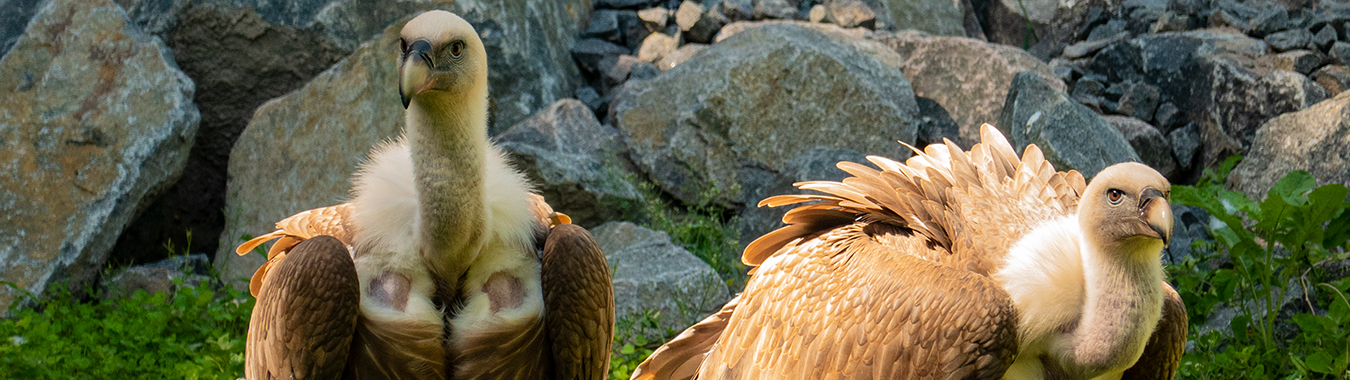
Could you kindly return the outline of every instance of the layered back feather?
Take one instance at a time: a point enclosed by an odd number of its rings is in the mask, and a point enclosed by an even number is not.
[[[789,211],[782,219],[786,226],[761,237],[747,246],[742,259],[748,265],[758,265],[779,252],[785,246],[831,228],[855,222],[882,223],[911,230],[927,238],[930,249],[919,253],[926,260],[988,276],[1003,262],[1003,256],[1016,241],[1042,222],[1074,213],[1086,183],[1082,175],[1076,171],[1056,172],[1036,145],[1027,146],[1020,160],[1006,138],[994,127],[986,124],[981,127],[981,142],[965,152],[949,140],[920,149],[907,145],[917,154],[902,163],[875,155],[867,159],[880,170],[853,162],[840,162],[837,166],[852,176],[840,182],[816,181],[794,184],[801,189],[817,191],[824,194],[798,194],[774,196],[760,202],[760,206],[782,206],[806,203]]]

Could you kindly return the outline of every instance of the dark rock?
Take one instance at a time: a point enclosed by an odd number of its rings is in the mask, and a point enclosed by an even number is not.
[[[653,63],[643,61],[639,61],[634,63],[630,69],[629,80],[644,80],[651,79],[661,74],[661,70]]]
[[[109,0],[56,0],[41,5],[0,62],[0,146],[0,212],[0,281],[14,286],[0,286],[0,317],[6,315],[23,290],[41,296],[50,283],[65,282],[74,290],[91,285],[108,260],[115,242],[134,217],[181,175],[198,127],[199,111],[192,101],[195,85],[175,64],[172,53],[159,38],[145,33],[129,21],[122,8]]]
[[[500,147],[527,176],[554,209],[570,216],[574,222],[585,227],[591,227],[610,220],[622,220],[641,209],[642,197],[637,190],[625,177],[633,176],[621,165],[623,146],[617,129],[600,124],[587,106],[578,100],[564,99],[495,137]]]
[[[1298,28],[1269,34],[1265,36],[1264,40],[1277,52],[1282,52],[1292,50],[1309,48],[1312,44],[1313,34],[1307,30],[1302,28]]]
[[[1149,30],[1150,33],[1159,33],[1185,31],[1189,28],[1190,18],[1188,15],[1168,12],[1161,15],[1159,19],[1153,23]]]
[[[719,12],[733,21],[749,21],[753,20],[755,6],[752,0],[721,0]]]
[[[627,54],[605,58],[600,64],[600,69],[603,74],[602,80],[605,86],[610,87],[616,87],[629,79],[629,76],[634,65],[642,61],[635,57]]]
[[[1125,20],[1113,19],[1092,29],[1085,41],[1098,41],[1117,38],[1116,36],[1123,33],[1127,33],[1127,39],[1129,31],[1127,29],[1128,24]]]
[[[648,35],[652,33],[638,16],[636,11],[619,11],[616,16],[620,33],[623,40],[623,45],[631,51],[636,51]]]
[[[1193,122],[1180,128],[1170,131],[1167,136],[1173,151],[1173,155],[1177,160],[1179,167],[1183,170],[1191,167],[1192,163],[1196,160],[1202,144],[1199,125]]]
[[[1336,31],[1334,27],[1330,25],[1324,25],[1313,37],[1313,42],[1317,49],[1326,50],[1330,48],[1332,44],[1338,40]]]
[[[1172,265],[1182,264],[1186,258],[1193,256],[1192,243],[1198,241],[1212,241],[1212,236],[1207,232],[1211,216],[1201,208],[1172,204],[1174,220],[1173,224],[1174,228],[1171,242],[1166,248],[1164,255],[1165,262]]]
[[[1350,112],[1350,93],[1343,92],[1334,98],[1304,110],[1283,115],[1270,120],[1258,129],[1244,160],[1238,164],[1229,177],[1227,187],[1243,192],[1254,199],[1263,199],[1270,187],[1288,172],[1294,170],[1306,170],[1315,177],[1318,185],[1333,183],[1350,185],[1350,135],[1350,123],[1346,120]]]
[[[1073,67],[1069,66],[1052,66],[1051,70],[1053,74],[1063,82],[1067,83],[1072,82],[1075,78],[1075,71]]]
[[[1160,90],[1155,86],[1144,83],[1136,83],[1130,87],[1119,99],[1119,108],[1116,110],[1121,114],[1145,120],[1149,120],[1153,115],[1159,102],[1160,95]]]
[[[1202,15],[1210,10],[1210,2],[1205,0],[1170,0],[1167,5],[1167,10],[1182,15]]]
[[[969,5],[968,1],[889,0],[888,0],[863,0],[863,2],[875,6],[871,8],[877,13],[878,24],[884,22],[888,25],[893,25],[895,29],[920,31],[935,35],[971,37],[976,39],[977,35],[968,33],[965,23],[966,16],[974,16],[973,11],[967,14],[964,7]],[[984,37],[977,20],[971,20],[976,22],[973,26],[980,34],[979,38]],[[882,6],[876,6],[878,2]]]
[[[861,0],[829,0],[825,4],[827,10],[828,18],[838,25],[845,28],[862,27],[872,29],[876,28],[877,17],[870,7]]]
[[[1221,10],[1217,10],[1208,17],[1210,28],[1228,28],[1245,29],[1248,23],[1247,19],[1237,17],[1227,11]]]
[[[576,98],[583,103],[594,112],[599,109],[607,109],[607,102],[602,102],[602,98],[598,91],[591,87],[587,86],[578,89],[575,94]]]
[[[646,8],[659,3],[659,0],[595,0],[595,7],[598,9],[637,9]]]
[[[754,6],[752,14],[752,19],[764,19],[768,18],[777,19],[796,19],[800,17],[797,8],[791,4],[788,0],[754,0]]]
[[[1270,57],[1274,69],[1298,72],[1305,75],[1310,73],[1323,65],[1327,58],[1320,53],[1308,50],[1293,50],[1275,55]]]
[[[854,162],[869,165],[865,154],[846,148],[833,148],[822,146],[815,146],[796,157],[789,159],[781,174],[762,173],[773,177],[760,182],[769,184],[746,196],[751,199],[762,199],[772,196],[799,192],[791,183],[809,181],[841,181],[848,175],[838,168],[837,164],[842,161]],[[735,228],[740,232],[741,246],[746,246],[755,239],[782,226],[782,218],[790,207],[751,207],[743,210],[737,215]]]
[[[1180,111],[1174,104],[1169,102],[1159,105],[1153,119],[1159,128],[1164,131],[1170,131],[1177,126],[1180,119],[1179,115]]]
[[[931,99],[922,97],[915,97],[919,110],[919,121],[915,146],[920,147],[935,143],[942,143],[944,138],[957,142],[962,141],[960,134],[960,126],[955,122],[947,111],[937,102]],[[968,149],[969,146],[962,146]]]
[[[952,139],[963,147],[978,142],[980,124],[993,122],[1001,112],[1013,77],[1018,72],[1033,72],[1045,79],[1056,91],[1065,91],[1065,86],[1046,64],[1020,49],[966,38],[934,36],[913,32],[886,33],[878,32],[872,36],[875,40],[895,50],[904,60],[904,74],[909,78],[917,96],[929,98],[937,102],[950,113],[960,127],[960,139]]]
[[[664,191],[685,202],[693,203],[712,190],[715,202],[736,209],[759,202],[750,196],[770,184],[746,176],[773,178],[784,169],[786,161],[816,146],[850,149],[894,157],[904,157],[904,148],[894,141],[914,142],[919,114],[912,90],[900,69],[901,57],[874,42],[787,25],[774,25],[745,30],[698,53],[698,58],[678,66],[651,80],[628,82],[616,96],[607,122],[621,129],[636,165]],[[819,125],[837,126],[822,130]]]
[[[1125,138],[1144,164],[1148,165],[1158,171],[1164,176],[1170,178],[1175,178],[1178,173],[1178,164],[1173,155],[1173,149],[1168,141],[1158,129],[1139,119],[1130,117],[1108,115],[1101,117],[1115,127]]]
[[[1071,97],[1075,101],[1090,107],[1100,109],[1103,100],[1104,86],[1101,82],[1093,79],[1083,78],[1076,82]]]
[[[1331,58],[1343,65],[1350,65],[1350,43],[1337,41],[1333,43],[1332,47],[1329,49],[1328,53]]]
[[[584,38],[577,41],[571,51],[572,57],[583,71],[592,74],[600,74],[600,62],[606,58],[630,53],[630,50],[624,47],[604,40],[593,38]]]
[[[0,2],[0,59],[8,54],[14,43],[24,32],[35,14],[49,2],[49,0],[13,0],[11,1]]]
[[[644,61],[653,62],[659,60],[675,51],[679,41],[674,37],[663,33],[652,33],[643,42],[637,53],[637,57]]]
[[[1287,11],[1282,7],[1270,7],[1251,20],[1245,31],[1248,35],[1259,38],[1287,29],[1289,26],[1289,16]]]
[[[619,28],[618,15],[621,11],[601,9],[596,11],[592,14],[587,27],[582,33],[582,37],[589,38],[596,38],[608,41],[617,44],[624,44],[623,39]]]
[[[1015,76],[1004,107],[996,125],[1010,140],[1019,152],[1028,144],[1036,144],[1057,170],[1077,170],[1090,178],[1109,165],[1127,161],[1140,161],[1139,157],[1122,134],[1114,127],[1085,106],[1071,101],[1042,78],[1032,73],[1023,72]]]
[[[1330,65],[1323,67],[1312,74],[1311,79],[1327,90],[1328,96],[1333,97],[1350,88],[1350,67],[1339,65]]]
[[[727,18],[714,10],[705,10],[702,6],[691,0],[685,0],[676,13],[676,21],[687,37],[689,41],[699,43],[709,43],[725,24],[731,21]]]
[[[198,254],[173,256],[156,263],[127,267],[116,271],[102,279],[103,299],[122,299],[130,297],[135,291],[143,291],[149,294],[164,293],[171,297],[181,287],[174,284],[174,280],[180,280],[183,287],[194,287],[211,281],[210,272],[211,266],[207,254]]]
[[[611,268],[616,318],[627,319],[639,319],[644,312],[659,312],[661,316],[656,327],[642,331],[658,331],[646,339],[664,339],[663,331],[682,329],[715,312],[731,298],[726,285],[711,266],[673,242],[665,232],[651,230],[626,222],[611,222],[592,229],[596,241],[601,247]]]

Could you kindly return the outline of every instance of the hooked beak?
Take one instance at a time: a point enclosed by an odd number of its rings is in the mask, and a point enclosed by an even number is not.
[[[1152,233],[1153,237],[1163,240],[1165,246],[1169,244],[1173,233],[1173,216],[1169,201],[1158,189],[1148,188],[1142,193],[1141,214],[1142,221],[1148,226]]]
[[[430,44],[424,40],[417,40],[412,43],[402,57],[399,68],[399,87],[402,103],[405,109],[409,106],[413,96],[421,92],[428,83],[431,76],[432,63],[427,54],[430,49]]]

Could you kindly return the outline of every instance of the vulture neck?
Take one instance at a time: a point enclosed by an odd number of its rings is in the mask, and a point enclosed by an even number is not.
[[[468,263],[472,262],[484,240],[487,215],[484,202],[485,158],[488,143],[486,138],[487,102],[486,90],[482,93],[465,96],[452,96],[440,93],[417,97],[409,105],[406,115],[407,133],[411,151],[420,220],[417,239],[419,253],[438,277],[445,280],[458,279],[467,269]]]
[[[1162,241],[1141,239],[1123,244],[1107,245],[1085,238],[1082,243],[1085,297],[1081,319],[1073,331],[1071,347],[1062,347],[1060,354],[1072,360],[1061,360],[1065,371],[1088,379],[1112,371],[1127,369],[1137,360],[1160,317],[1163,295],[1162,284],[1163,278],[1160,256]]]

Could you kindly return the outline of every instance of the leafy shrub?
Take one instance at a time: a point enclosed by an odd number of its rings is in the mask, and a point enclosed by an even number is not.
[[[649,228],[666,232],[676,244],[680,245],[713,267],[734,293],[742,289],[748,277],[746,268],[740,261],[739,233],[735,226],[736,222],[735,217],[727,217],[728,212],[713,201],[720,195],[715,188],[701,192],[699,201],[695,204],[679,208],[663,200],[651,183],[643,183],[640,187],[647,200],[643,207],[643,212],[647,219],[645,224]]]
[[[652,354],[655,349],[676,336],[679,332],[669,328],[660,328],[660,321],[661,315],[659,311],[646,310],[640,314],[632,314],[620,317],[616,322],[614,341],[614,351],[610,363],[610,379],[629,379],[638,365]]]
[[[10,319],[0,319],[0,373],[6,378],[43,379],[235,379],[243,376],[245,336],[254,300],[248,294],[226,288],[223,294],[212,291],[206,280],[194,287],[182,285],[182,279],[174,279],[178,289],[172,297],[162,292],[151,294],[138,290],[128,298],[83,302],[77,299],[62,285],[53,286],[35,308],[13,308]]]
[[[1310,310],[1315,302],[1325,314],[1299,313],[1291,317],[1301,331],[1282,335],[1278,327],[1281,308],[1294,280],[1302,284],[1318,283],[1319,273],[1313,269],[1320,263],[1346,259],[1346,244],[1350,237],[1349,189],[1337,183],[1315,188],[1315,179],[1305,171],[1290,172],[1273,186],[1263,202],[1252,201],[1244,194],[1223,189],[1224,179],[1237,162],[1236,158],[1226,161],[1217,172],[1209,171],[1196,186],[1173,186],[1172,199],[1176,204],[1200,207],[1213,216],[1209,229],[1215,241],[1195,243],[1198,256],[1169,268],[1191,317],[1190,338],[1196,344],[1184,356],[1178,378],[1211,379],[1325,379],[1350,377],[1350,303],[1344,297],[1350,282],[1345,279],[1317,284],[1324,297],[1304,300]],[[1199,328],[1220,304],[1238,309],[1227,330],[1201,333]]]

